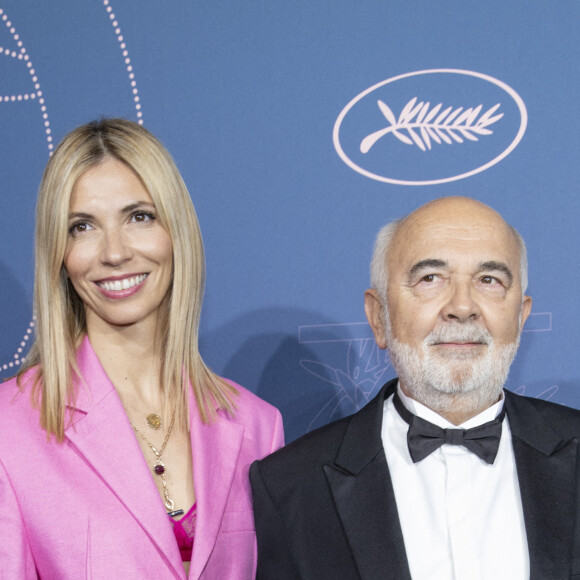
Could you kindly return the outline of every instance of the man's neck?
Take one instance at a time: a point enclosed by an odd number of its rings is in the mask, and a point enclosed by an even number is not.
[[[423,401],[418,398],[400,381],[399,385],[404,395],[416,401],[442,417],[453,425],[460,425],[483,412],[497,403],[502,397],[501,392],[499,397],[495,395],[486,399],[479,396],[474,396],[474,393],[454,394],[438,393],[436,409],[430,402]]]

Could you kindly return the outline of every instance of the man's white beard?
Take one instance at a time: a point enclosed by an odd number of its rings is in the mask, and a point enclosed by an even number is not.
[[[401,342],[393,336],[388,313],[385,317],[385,332],[391,360],[408,395],[439,414],[458,412],[469,415],[478,413],[498,401],[519,345],[520,337],[519,332],[515,341],[504,345],[495,345],[490,333],[474,322],[467,323],[455,322],[444,323],[429,334],[419,349]],[[484,351],[479,353],[467,352],[435,352],[433,345],[443,342],[469,342],[482,343]]]

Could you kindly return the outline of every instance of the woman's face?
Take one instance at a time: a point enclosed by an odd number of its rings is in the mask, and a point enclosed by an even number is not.
[[[64,265],[72,284],[85,306],[87,326],[89,331],[105,326],[122,327],[137,324],[150,325],[154,331],[160,307],[171,286],[173,267],[172,241],[168,233],[161,225],[152,199],[137,176],[122,163],[109,157],[102,163],[83,174],[74,187],[70,201],[68,227],[69,231],[64,260]]]

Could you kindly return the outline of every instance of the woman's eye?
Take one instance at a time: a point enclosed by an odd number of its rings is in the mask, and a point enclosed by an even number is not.
[[[132,214],[132,220],[136,222],[140,222],[142,223],[151,221],[156,219],[154,215],[152,213],[143,211],[139,211]]]
[[[72,224],[69,229],[69,234],[74,235],[82,234],[92,228],[91,227],[87,222],[77,222],[73,224]]]

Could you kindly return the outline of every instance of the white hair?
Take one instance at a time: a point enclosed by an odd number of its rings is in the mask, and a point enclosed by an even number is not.
[[[370,267],[370,275],[371,287],[377,290],[382,300],[386,305],[387,295],[388,279],[387,262],[388,254],[391,243],[399,227],[404,218],[399,218],[383,226],[378,233],[375,241],[373,254]]]

